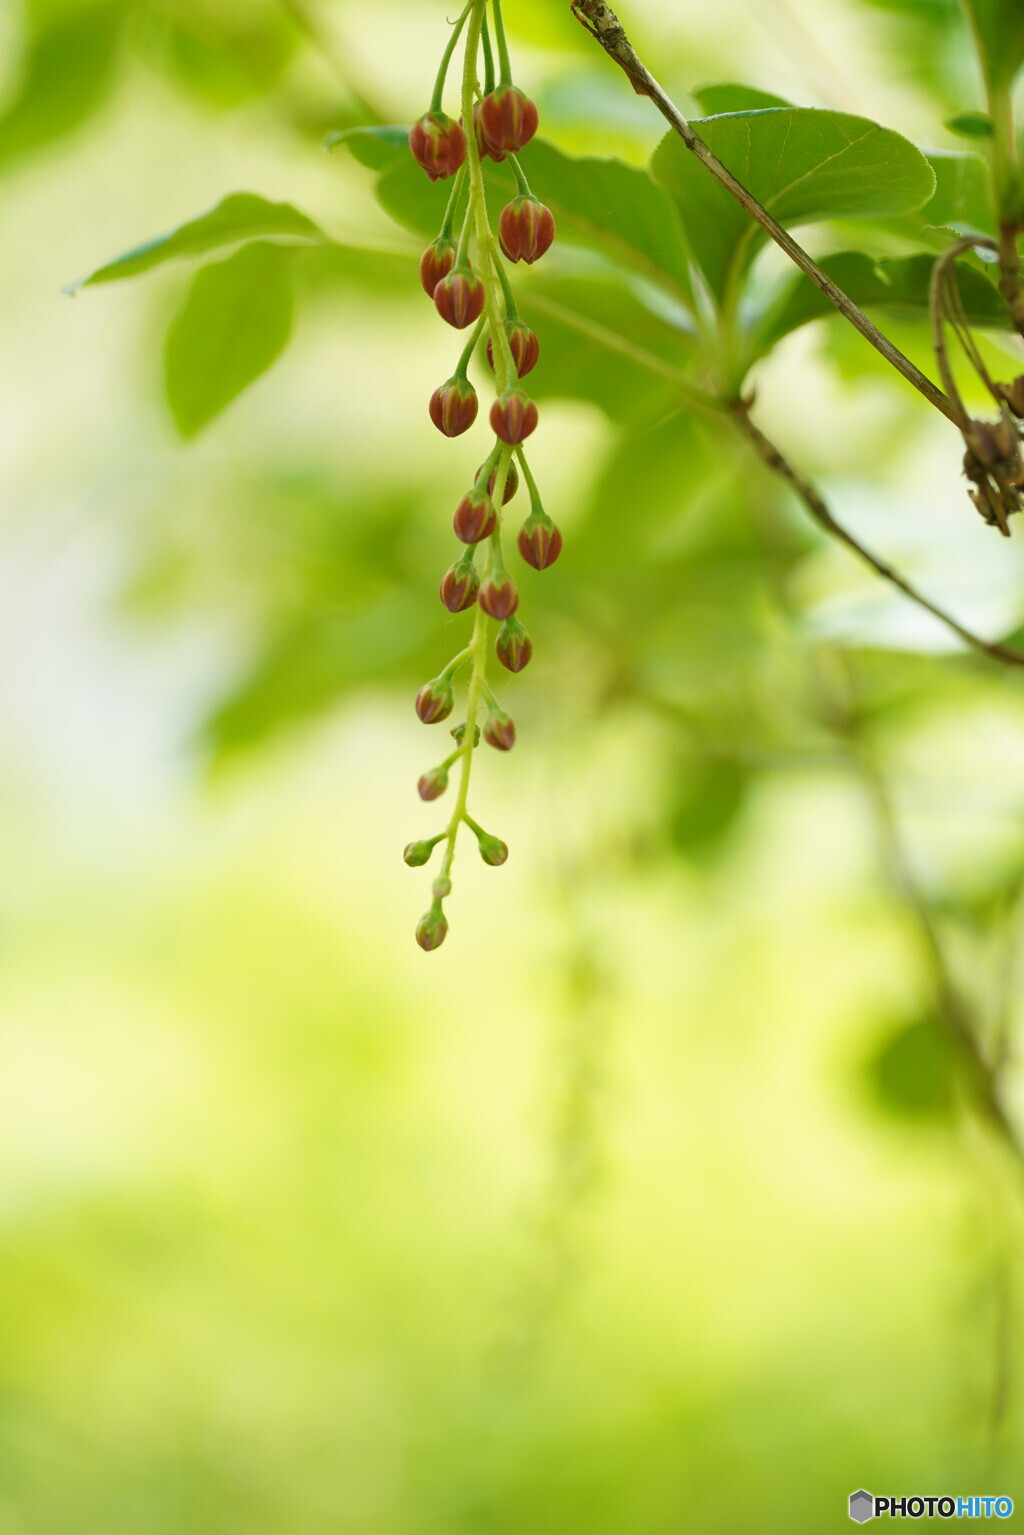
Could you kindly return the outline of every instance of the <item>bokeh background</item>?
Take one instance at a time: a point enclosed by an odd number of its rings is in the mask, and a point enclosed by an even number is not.
[[[432,755],[410,699],[452,651],[456,625],[435,598],[472,449],[437,436],[424,403],[454,359],[414,277],[420,242],[385,217],[364,166],[320,149],[326,131],[368,119],[405,123],[424,110],[446,29],[439,0],[11,0],[0,6],[0,822],[0,1535],[737,1535],[846,1528],[849,1492],[1024,1495],[1020,1320],[1020,1163],[972,1110],[939,1016],[934,936],[1020,1111],[1018,956],[1024,859],[1024,694],[1014,675],[958,653],[942,631],[807,528],[741,443],[638,391],[628,371],[536,316],[550,370],[533,459],[567,549],[556,569],[521,584],[537,659],[501,695],[520,726],[516,752],[476,763],[474,813],[512,848],[499,872],[461,851],[446,948],[427,957],[412,942],[430,881],[401,863],[401,847],[439,821],[414,790]],[[759,373],[760,418],[852,523],[961,617],[998,636],[1024,623],[1022,547],[983,526],[963,495],[957,436],[831,321],[797,332]],[[953,1],[743,0],[674,7],[636,2],[627,18],[655,72],[686,107],[703,82],[738,78],[801,102],[871,115],[927,147],[957,148],[942,120],[982,99]],[[65,283],[239,189],[293,202],[363,257],[304,261],[292,344],[275,367],[193,442],[179,440],[163,393],[164,339],[194,274],[188,263],[66,298]],[[508,0],[515,55],[548,135],[563,148],[647,160],[659,122],[554,0]]]

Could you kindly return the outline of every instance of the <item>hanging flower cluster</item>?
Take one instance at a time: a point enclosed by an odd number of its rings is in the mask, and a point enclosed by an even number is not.
[[[504,509],[518,493],[521,469],[532,506],[518,533],[518,553],[535,570],[547,569],[562,552],[562,535],[545,511],[523,445],[538,426],[538,410],[521,384],[539,362],[539,339],[521,319],[503,261],[534,263],[546,253],[555,238],[555,218],[531,191],[518,157],[538,129],[535,104],[513,83],[500,0],[470,0],[455,25],[443,57],[429,111],[413,126],[409,141],[414,158],[432,181],[455,178],[441,230],[422,255],[419,279],[443,321],[470,336],[451,377],[434,391],[428,405],[431,421],[446,438],[462,437],[476,423],[480,403],[468,370],[482,343],[496,394],[488,416],[495,442],[454,511],[453,530],[462,548],[440,581],[440,599],[449,613],[475,612],[470,641],[416,696],[416,713],[427,726],[447,720],[455,709],[457,675],[467,674],[465,718],[452,732],[456,749],[419,779],[419,794],[426,802],[439,798],[457,774],[456,802],[448,825],[432,839],[409,844],[403,856],[411,867],[425,866],[437,845],[444,844],[442,867],[433,887],[433,902],[415,931],[421,948],[438,949],[449,931],[443,903],[451,892],[451,873],[459,830],[464,824],[475,835],[483,862],[498,867],[509,855],[505,844],[479,827],[467,809],[473,754],[481,739],[501,752],[513,748],[516,728],[486,681],[491,642],[500,665],[519,673],[532,657],[532,642],[518,615],[519,592],[505,562]],[[484,164],[508,161],[518,193],[499,213],[496,240],[487,204]],[[461,117],[457,122],[442,110],[445,81],[456,46],[465,37]],[[492,24],[500,74],[495,81]]]

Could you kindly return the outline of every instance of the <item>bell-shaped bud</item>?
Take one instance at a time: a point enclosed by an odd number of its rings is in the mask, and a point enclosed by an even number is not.
[[[494,748],[501,751],[508,751],[512,749],[516,740],[516,731],[514,723],[510,716],[503,711],[497,710],[488,717],[484,729],[484,739]]]
[[[436,904],[421,918],[416,930],[416,939],[420,947],[427,952],[432,952],[442,945],[448,933],[448,924],[439,905]]]
[[[421,867],[428,863],[432,855],[437,839],[410,842],[403,851],[403,858],[406,864],[411,867]]]
[[[482,583],[478,595],[478,603],[487,615],[502,622],[514,614],[519,604],[519,594],[510,576],[502,572],[496,577],[489,577]]]
[[[462,125],[442,112],[431,112],[424,115],[412,128],[409,138],[410,150],[431,181],[448,178],[455,174],[463,164],[467,150],[466,138]]]
[[[457,613],[465,611],[475,604],[480,583],[478,574],[471,561],[461,560],[449,567],[441,581],[439,591],[441,602],[450,613]]]
[[[514,86],[501,85],[481,101],[476,111],[476,123],[479,137],[492,158],[499,158],[509,152],[518,153],[530,140],[538,128],[538,112],[533,102]]]
[[[534,511],[522,526],[518,535],[518,547],[523,560],[538,571],[546,569],[558,559],[563,547],[563,538],[560,530],[546,515]]]
[[[460,747],[465,740],[466,726],[464,722],[451,730],[450,734]],[[474,746],[479,745],[481,734],[479,725],[474,730]]]
[[[452,712],[454,705],[454,695],[450,680],[444,675],[425,684],[416,695],[415,706],[418,717],[425,724],[434,724],[443,721]]]
[[[539,342],[535,333],[520,321],[513,322],[505,321],[505,328],[518,377],[523,378],[534,368],[539,358]],[[486,348],[487,359],[493,373],[495,368],[493,346],[493,341],[489,337]]]
[[[456,267],[436,285],[433,296],[436,308],[443,319],[457,329],[465,329],[479,318],[484,306],[485,294],[484,286],[468,266]]]
[[[478,395],[466,377],[453,377],[432,393],[429,405],[430,418],[437,429],[450,439],[461,435],[472,427],[478,412]]]
[[[493,532],[497,521],[497,515],[489,495],[480,487],[475,487],[460,500],[454,515],[453,526],[457,537],[466,544],[477,544]]]
[[[483,133],[480,120],[480,102],[474,109],[474,124],[478,148],[481,159],[489,158],[496,162],[503,162],[506,157],[505,153],[493,147]],[[460,122],[464,121],[460,116]]]
[[[533,651],[532,642],[527,632],[518,619],[514,616],[503,623],[496,638],[495,650],[499,661],[510,672],[517,673],[524,669],[531,659]]]
[[[554,217],[549,209],[532,196],[520,195],[504,207],[499,217],[499,238],[503,253],[513,264],[522,260],[531,265],[538,260],[550,249],[555,237],[556,229]]]
[[[493,431],[500,440],[511,446],[520,445],[536,429],[538,422],[538,412],[535,403],[519,390],[509,390],[497,399],[491,409],[490,420]]]
[[[433,881],[432,894],[436,901],[442,901],[450,896],[452,891],[452,883],[449,877],[441,875]]]
[[[447,766],[440,765],[423,774],[419,779],[417,787],[420,798],[427,803],[442,796],[448,787],[449,778]]]
[[[478,838],[478,844],[480,855],[485,864],[494,867],[499,867],[507,861],[509,850],[506,844],[497,837],[485,833]]]
[[[451,272],[455,265],[457,253],[456,241],[448,237],[440,236],[427,247],[421,258],[419,270],[422,285],[428,296],[432,299],[437,284]]]

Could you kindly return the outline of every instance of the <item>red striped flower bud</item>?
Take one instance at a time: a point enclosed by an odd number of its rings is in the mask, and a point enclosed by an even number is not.
[[[432,298],[437,284],[451,272],[455,264],[457,252],[457,246],[454,240],[446,237],[438,237],[423,253],[419,267],[421,283],[428,296]]]
[[[488,495],[481,489],[474,487],[459,503],[453,518],[453,526],[457,537],[466,544],[476,544],[490,535],[496,526],[497,518],[495,509]]]
[[[521,444],[536,429],[538,422],[538,412],[535,403],[518,390],[509,390],[495,401],[490,414],[490,422],[496,436],[505,443],[514,446]]]
[[[465,378],[453,377],[432,393],[429,405],[430,418],[437,429],[449,438],[456,438],[471,428],[478,414],[478,397],[471,383]]]
[[[474,109],[474,124],[478,148],[481,159],[490,158],[496,162],[503,162],[506,157],[505,153],[493,147],[485,137],[480,123],[480,104],[478,103]],[[460,122],[464,121],[460,117]]]
[[[447,767],[441,765],[425,773],[419,778],[417,787],[420,798],[428,802],[436,799],[443,795],[448,786],[449,779]]]
[[[523,323],[505,321],[505,328],[518,376],[523,379],[533,368],[539,359],[539,342],[535,333]],[[493,373],[495,367],[492,340],[488,339],[486,349],[487,359]]]
[[[442,721],[451,713],[454,706],[454,697],[450,680],[442,676],[427,683],[420,689],[416,697],[415,704],[417,714],[423,724],[434,724]]]
[[[514,462],[510,461],[506,478],[503,496],[503,505],[511,501],[519,489],[519,476]],[[496,487],[497,470],[496,465],[488,477],[487,489],[489,494],[493,497]],[[476,478],[478,479],[484,467],[482,464],[476,471]]]
[[[497,837],[485,833],[478,838],[478,845],[481,857],[485,864],[494,867],[499,867],[506,862],[509,854],[508,846]]]
[[[416,939],[420,947],[427,952],[432,952],[442,945],[448,933],[448,924],[441,909],[435,906],[421,918],[416,930]]]
[[[461,124],[441,112],[431,112],[424,115],[412,128],[409,138],[410,150],[431,181],[448,178],[455,174],[464,162],[467,149],[465,134]]]
[[[555,563],[563,549],[563,537],[557,526],[545,515],[532,513],[520,530],[518,537],[518,548],[523,559],[536,570],[541,571]]]
[[[495,649],[500,663],[509,671],[517,673],[524,669],[532,657],[533,649],[529,635],[517,618],[512,617],[503,624],[497,635]]]
[[[484,739],[494,748],[501,751],[508,751],[513,748],[516,738],[516,731],[514,723],[510,716],[499,710],[488,717],[484,729]]]
[[[482,583],[478,596],[478,604],[491,617],[501,621],[508,619],[514,614],[519,604],[519,595],[512,578],[503,572],[498,578],[490,577]]]
[[[492,158],[498,158],[509,152],[518,153],[534,135],[538,126],[538,112],[533,102],[514,86],[503,85],[482,100],[477,108],[476,121],[478,133]]]
[[[532,196],[520,195],[502,209],[499,219],[499,239],[504,254],[513,263],[524,261],[528,264],[533,264],[548,251],[554,240],[556,231],[555,220],[549,209]]]
[[[465,329],[479,318],[484,306],[485,298],[485,288],[469,267],[455,268],[437,284],[433,295],[436,308],[443,319],[457,329]]]
[[[479,587],[479,577],[472,563],[461,560],[449,567],[441,581],[439,591],[442,604],[450,613],[459,613],[467,610],[475,604]]]

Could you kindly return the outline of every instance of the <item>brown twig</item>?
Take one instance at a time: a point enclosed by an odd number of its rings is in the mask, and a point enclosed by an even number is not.
[[[572,0],[571,11],[598,42],[611,59],[623,69],[637,94],[649,97],[686,146],[847,320],[926,399],[947,418],[956,420],[951,403],[937,386],[879,330],[829,276],[716,157],[643,64],[613,10],[602,0]]]
[[[732,416],[766,466],[785,481],[799,498],[815,522],[833,537],[842,543],[879,575],[917,605],[934,616],[961,639],[969,648],[999,662],[1016,667],[1024,667],[1024,655],[1004,645],[984,640],[920,592],[894,568],[863,545],[856,536],[836,520],[819,491],[792,466],[777,447],[760,430],[750,417],[750,402],[740,400],[732,406]]]

